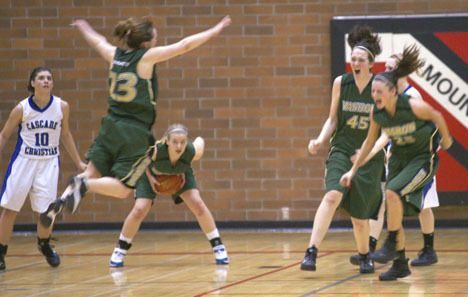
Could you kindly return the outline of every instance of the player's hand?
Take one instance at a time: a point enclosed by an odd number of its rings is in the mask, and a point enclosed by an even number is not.
[[[352,171],[350,170],[341,177],[340,182],[341,185],[348,188],[352,186],[351,185],[352,179],[354,175]]]
[[[220,33],[222,30],[230,25],[232,21],[229,15],[227,15],[217,24],[214,27],[217,33]]]
[[[451,137],[443,137],[441,140],[440,145],[443,150],[447,150],[452,146],[453,142],[453,138]]]
[[[84,172],[86,170],[87,166],[87,164],[80,160],[79,164],[77,169],[81,172]]]
[[[89,26],[89,24],[86,20],[82,19],[78,19],[78,20],[73,21],[70,25],[74,27],[82,28],[83,27]]]
[[[321,141],[320,141],[316,139],[311,139],[309,143],[308,148],[309,153],[313,155],[317,154],[318,151],[322,144]]]
[[[156,188],[156,186],[160,186],[160,184],[150,171],[150,170],[148,167],[146,170],[146,175],[151,186],[154,193],[155,192],[156,194],[160,194],[159,193]]]
[[[185,184],[186,180],[185,175],[185,173],[181,173],[183,174],[178,174],[180,175],[182,179],[182,183],[180,187],[181,189]]]

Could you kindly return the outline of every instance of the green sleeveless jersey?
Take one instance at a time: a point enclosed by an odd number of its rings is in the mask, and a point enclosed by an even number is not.
[[[360,148],[367,135],[370,121],[370,113],[374,104],[374,102],[371,96],[371,86],[372,78],[361,94],[356,85],[352,72],[342,75],[340,92],[339,105],[337,113],[337,126],[331,141],[331,151],[337,150],[345,153],[350,156],[354,154],[356,150]]]
[[[373,116],[374,120],[380,125],[382,129],[391,139],[391,151],[392,155],[399,159],[409,159],[426,154],[429,156],[435,153],[439,144],[439,137],[437,128],[431,121],[421,120],[416,117],[411,108],[408,95],[398,95],[396,106],[396,111],[393,117],[388,114],[385,109],[374,109]]]
[[[108,80],[110,88],[108,102],[109,103],[108,114],[112,117],[119,119],[124,119],[144,125],[146,127],[151,128],[155,120],[156,116],[155,108],[158,89],[156,70],[156,65],[153,70],[153,74],[151,79],[143,79],[137,75],[137,65],[143,55],[146,53],[147,49],[139,49],[128,52],[117,47]]]
[[[175,164],[171,164],[169,157],[169,153],[167,144],[163,143],[157,143],[157,153],[156,160],[152,162],[151,171],[152,169],[153,174],[163,173],[164,174],[179,174],[187,172],[191,169],[191,163],[195,155],[195,149],[192,142],[188,142],[185,150],[182,154],[180,158]],[[154,169],[158,171],[156,173]]]

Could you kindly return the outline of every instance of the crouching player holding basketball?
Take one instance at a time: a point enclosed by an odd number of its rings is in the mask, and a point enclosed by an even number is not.
[[[181,175],[184,182],[180,183],[178,188],[173,190],[172,196],[174,203],[178,204],[184,202],[189,208],[195,216],[202,230],[205,234],[210,242],[214,252],[216,264],[229,264],[229,259],[225,247],[222,243],[219,233],[211,213],[202,199],[198,190],[195,177],[191,165],[192,161],[200,160],[204,151],[204,141],[201,137],[197,137],[193,142],[188,141],[188,130],[184,125],[178,124],[172,124],[167,130],[164,137],[155,144],[152,155],[152,163],[148,168],[146,173],[155,193],[159,194],[157,176],[164,175]],[[148,213],[153,203],[152,199],[139,198],[135,200],[135,204],[132,210],[125,220],[117,245],[114,250],[110,260],[110,267],[122,267],[124,264],[124,257],[131,246],[132,239],[137,233],[141,223]]]

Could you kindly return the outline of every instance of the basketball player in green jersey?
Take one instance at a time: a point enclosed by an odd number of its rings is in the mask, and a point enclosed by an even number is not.
[[[371,93],[371,83],[373,76],[371,69],[375,60],[375,56],[381,52],[378,36],[374,35],[368,26],[355,26],[348,36],[348,43],[352,49],[351,56],[351,63],[352,73],[345,74],[336,78],[333,84],[332,99],[329,116],[318,138],[310,141],[308,149],[311,154],[316,154],[318,149],[332,137],[330,150],[326,165],[326,172],[325,179],[326,193],[315,215],[310,241],[301,265],[301,270],[315,271],[317,254],[319,247],[325,236],[336,210],[340,205],[350,213],[358,252],[360,256],[360,273],[374,273],[374,266],[369,257],[369,218],[376,218],[382,199],[382,195],[379,183],[384,170],[384,155],[381,151],[365,165],[358,173],[358,180],[349,191],[339,183],[340,177],[353,166],[351,159],[366,137],[369,126],[369,117],[373,104]]]
[[[216,264],[229,264],[229,259],[226,249],[221,240],[220,235],[212,215],[200,195],[192,167],[192,162],[201,159],[204,151],[204,140],[199,136],[192,142],[188,140],[188,130],[184,125],[178,124],[174,124],[169,126],[162,140],[158,141],[153,148],[152,159],[152,163],[147,170],[147,174],[154,191],[157,193],[153,185],[157,182],[154,175],[167,174],[172,175],[183,174],[185,182],[182,188],[172,196],[176,204],[184,201],[195,216],[202,230],[209,240],[213,250]],[[141,223],[151,208],[153,201],[149,199],[137,199],[134,207],[126,219],[123,226],[118,243],[113,252],[109,263],[110,267],[120,267],[124,266],[124,258],[132,244],[131,243],[138,230]]]
[[[156,115],[155,111],[157,90],[155,64],[165,61],[194,49],[221,33],[224,28],[230,25],[231,21],[230,17],[226,16],[215,26],[203,32],[189,36],[176,43],[166,46],[156,46],[157,40],[157,32],[150,19],[145,19],[139,22],[131,18],[118,23],[114,30],[113,35],[121,43],[119,48],[108,42],[105,37],[98,33],[84,20],[77,20],[72,25],[77,28],[90,46],[100,54],[110,65],[109,80],[108,114],[104,117],[97,137],[89,150],[87,155],[89,162],[85,172],[73,178],[62,196],[50,205],[47,211],[40,216],[44,225],[51,224],[57,214],[61,212],[64,204],[71,213],[75,212],[84,194],[88,191],[117,198],[125,198],[130,196],[135,188],[137,198],[153,198],[154,194],[144,174],[146,167],[144,162],[146,149],[153,143],[151,131]]]
[[[423,194],[424,204],[418,216],[423,237],[423,247],[419,252],[416,258],[410,262],[410,266],[428,266],[438,262],[437,254],[434,248],[435,219],[432,209],[439,206],[439,201],[436,186],[436,178],[434,177],[431,182],[426,185],[423,190]],[[383,227],[385,208],[385,203],[382,203],[382,207],[379,211],[378,220],[370,220],[370,228],[369,247],[372,253],[374,251],[379,237]],[[404,94],[408,95],[412,98],[423,100],[422,96],[416,88],[409,83],[408,76],[398,79],[397,90],[399,94]],[[399,54],[393,54],[385,61],[385,71],[391,71],[396,68],[397,62],[401,55]],[[369,155],[372,155],[374,151],[378,151],[384,148],[390,142],[387,136],[381,144],[377,142]],[[359,265],[359,255],[356,254],[350,257],[350,262],[354,265]],[[389,146],[386,150],[389,151]],[[390,158],[388,154],[387,159]]]
[[[396,68],[392,71],[379,73],[372,81],[372,95],[375,102],[375,107],[372,113],[371,122],[367,137],[362,146],[356,161],[351,169],[341,179],[342,185],[349,187],[358,169],[373,147],[381,128],[392,140],[391,155],[388,164],[388,174],[386,187],[387,224],[389,233],[383,247],[371,255],[372,259],[380,263],[385,263],[393,259],[393,265],[387,272],[380,274],[379,279],[383,281],[393,280],[407,276],[411,274],[405,254],[405,240],[402,222],[404,213],[418,213],[423,205],[423,187],[430,182],[435,174],[438,166],[438,157],[436,153],[439,143],[439,133],[442,138],[440,142],[442,149],[447,149],[451,146],[453,141],[443,116],[424,101],[399,94],[397,90],[397,82],[399,78],[409,75],[424,64],[419,58],[419,50],[414,46],[409,48],[405,48]]]

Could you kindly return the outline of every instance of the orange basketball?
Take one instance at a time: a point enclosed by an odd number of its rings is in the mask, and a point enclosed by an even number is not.
[[[155,175],[156,179],[159,183],[159,185],[155,184],[155,187],[159,194],[163,195],[167,195],[169,196],[175,193],[181,189],[183,185],[184,181],[181,175]]]

